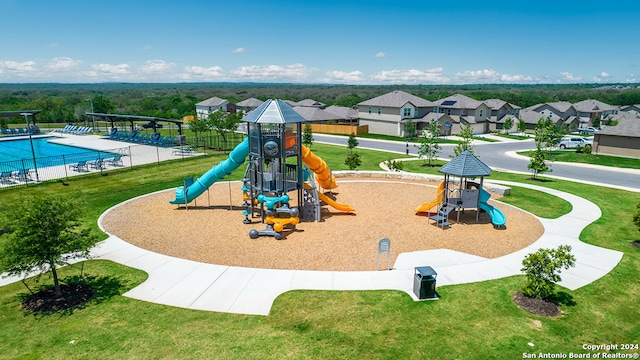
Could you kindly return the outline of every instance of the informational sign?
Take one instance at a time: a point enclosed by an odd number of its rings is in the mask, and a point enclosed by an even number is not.
[[[380,255],[383,254],[387,254],[388,263],[387,268],[388,271],[390,268],[390,241],[387,237],[380,239],[378,245],[378,270],[380,270]]]

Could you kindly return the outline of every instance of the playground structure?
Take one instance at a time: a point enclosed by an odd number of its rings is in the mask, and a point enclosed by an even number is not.
[[[245,224],[253,223],[250,218],[259,217],[266,226],[263,230],[250,230],[249,235],[254,239],[260,236],[272,236],[277,239],[282,239],[284,230],[294,230],[300,220],[313,221],[321,221],[320,200],[341,211],[354,212],[354,208],[336,202],[319,191],[319,187],[330,190],[337,187],[331,170],[324,161],[301,144],[302,129],[301,125],[305,120],[287,104],[280,100],[268,100],[243,119],[247,124],[247,138],[230,153],[229,157],[213,167],[189,186],[183,186],[175,189],[175,199],[169,202],[175,204],[187,204],[195,199],[216,182],[233,172],[249,157],[249,161],[244,174],[242,187]],[[296,193],[297,206],[291,206],[289,193]]]
[[[457,214],[457,219],[459,223],[460,213],[467,209],[476,209],[476,222],[478,222],[480,210],[488,213],[494,228],[501,229],[506,228],[506,218],[502,211],[487,203],[491,195],[483,189],[484,177],[490,175],[491,169],[467,150],[460,155],[441,167],[438,171],[444,174],[444,180],[439,184],[436,197],[432,200],[421,205],[414,210],[418,213],[430,212],[432,208],[437,208],[437,212],[428,218],[434,221],[438,227],[444,228],[450,226],[449,217],[454,210]],[[451,175],[459,177],[459,182],[451,179]],[[469,179],[481,178],[479,183]]]

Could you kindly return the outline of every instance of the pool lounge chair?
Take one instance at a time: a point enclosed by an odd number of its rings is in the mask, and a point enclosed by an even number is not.
[[[102,169],[104,166],[104,160],[100,158],[96,159],[87,161],[87,165],[97,170],[100,169]]]
[[[27,133],[23,128],[19,128],[17,129],[19,134],[22,135],[27,135]]]
[[[27,181],[31,179],[31,177],[30,173],[32,169],[20,169],[11,172],[11,176],[15,179],[26,182]]]
[[[3,135],[12,135],[10,131],[9,130],[5,128],[1,128],[0,131],[1,131]]]
[[[5,181],[12,179],[12,171],[3,171],[1,172],[0,173],[0,183],[5,183]]]
[[[88,168],[87,161],[85,160],[74,163],[70,164],[69,163],[69,168],[79,172],[81,168],[83,168],[87,171],[89,170]]]
[[[11,128],[9,129],[12,135],[19,135],[19,134],[16,130],[15,128]]]
[[[165,138],[162,145],[160,146],[166,147],[170,147],[174,145],[175,141],[175,136],[170,136],[172,137]]]
[[[113,157],[107,158],[103,160],[104,164],[109,164],[113,166],[117,166],[115,165],[118,164],[121,166],[123,165],[122,156],[121,154],[117,154]]]

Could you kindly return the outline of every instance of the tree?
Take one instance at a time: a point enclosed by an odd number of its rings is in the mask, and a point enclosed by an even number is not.
[[[313,143],[314,139],[311,125],[308,122],[304,127],[303,131],[302,140],[302,144],[308,147],[310,147]]]
[[[601,124],[601,118],[599,117],[597,117],[593,120],[592,125],[592,126],[596,128],[600,128]]]
[[[189,122],[189,129],[194,133],[196,140],[196,144],[198,144],[199,143],[198,138],[199,138],[199,134],[210,130],[210,123],[206,120],[198,118],[195,119]]]
[[[633,217],[633,223],[638,227],[638,231],[640,231],[640,201],[636,206],[636,212]]]
[[[215,129],[222,138],[225,143],[227,142],[226,135],[230,132],[235,131],[242,120],[242,112],[231,114],[225,114],[220,111],[216,111],[211,113],[208,118],[210,126]]]
[[[4,219],[9,233],[8,239],[0,245],[0,272],[6,272],[11,275],[21,275],[36,271],[43,273],[51,270],[56,294],[61,296],[61,290],[56,269],[59,266],[66,265],[71,260],[79,258],[89,258],[89,251],[96,243],[99,238],[87,228],[83,228],[80,221],[83,211],[75,197],[64,197],[55,194],[42,196],[38,195],[25,199],[9,210]]]
[[[522,262],[523,267],[521,271],[525,272],[526,282],[522,292],[529,297],[543,299],[549,299],[553,296],[555,284],[562,280],[559,274],[561,269],[568,269],[575,266],[575,258],[571,253],[571,247],[567,245],[561,245],[555,249],[540,249],[536,252],[527,255]]]
[[[555,147],[560,143],[564,134],[560,130],[557,125],[552,122],[550,116],[539,120],[536,124],[535,129],[535,140],[548,148]]]
[[[362,161],[359,154],[357,153],[352,153],[354,154],[349,154],[345,159],[345,165],[347,165],[350,170],[354,170],[362,164]]]
[[[99,96],[94,96],[92,100],[93,107],[93,111],[96,113],[111,113],[115,110],[115,106],[113,105],[109,99],[101,95],[97,95]]]
[[[422,136],[420,139],[420,145],[415,147],[419,148],[418,149],[418,157],[421,159],[426,158],[429,166],[431,166],[432,160],[436,158],[438,151],[442,149],[437,140],[437,136],[439,135],[440,131],[440,124],[434,119],[428,124],[428,130],[423,132]]]
[[[355,134],[352,132],[349,136],[347,144],[348,152],[349,155],[353,154],[354,149],[359,145],[359,143],[356,138]]]
[[[406,139],[412,139],[416,137],[417,136],[417,132],[416,125],[410,117],[406,122],[405,125],[405,130],[404,135]]]
[[[543,174],[546,172],[551,172],[552,170],[547,166],[546,161],[547,157],[546,155],[546,151],[541,147],[541,143],[536,141],[536,150],[529,151],[530,162],[527,166],[527,168],[533,171],[533,179],[536,179],[538,174]]]
[[[505,121],[503,125],[503,130],[507,131],[505,132],[508,133],[509,133],[512,128],[514,124],[513,123],[513,119],[510,117],[508,117]]]
[[[523,137],[526,130],[526,122],[522,119],[518,119],[517,125],[517,129],[519,133],[520,133]]]
[[[472,145],[473,137],[473,131],[470,124],[466,124],[466,125],[462,127],[460,135],[461,139],[454,149],[455,158],[464,152],[464,151],[468,151],[472,154],[474,154],[474,149]]]

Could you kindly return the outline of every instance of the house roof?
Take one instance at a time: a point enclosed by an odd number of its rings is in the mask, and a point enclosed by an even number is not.
[[[513,109],[521,109],[521,107],[507,102],[503,100],[499,99],[488,99],[484,101],[485,104],[493,110],[497,110],[506,105],[508,105]]]
[[[343,119],[357,119],[358,117],[358,111],[352,108],[340,106],[333,105],[323,109],[326,111],[335,114],[338,118]]]
[[[518,118],[523,120],[528,124],[537,124],[540,119],[545,117],[547,117],[536,111],[528,109],[522,109],[519,113]],[[552,122],[556,123],[562,120],[561,117],[554,113],[551,117]]]
[[[618,124],[615,126],[606,126],[601,130],[596,133],[596,135],[610,135],[615,136],[636,137],[640,137],[640,118],[638,118],[634,115],[627,112],[623,113],[628,115],[623,116],[619,116],[621,113],[613,117],[618,120]]]
[[[618,109],[618,106],[613,106],[597,100],[592,99],[588,99],[572,104],[577,111],[584,112],[610,111]]]
[[[461,94],[455,94],[446,98],[445,98],[438,101],[438,106],[441,108],[466,109],[476,109],[481,106],[484,102],[479,101],[463,95]]]
[[[296,106],[315,107],[324,107],[327,105],[326,104],[316,101],[312,99],[305,99],[296,103]]]
[[[259,106],[264,102],[260,100],[255,98],[249,98],[247,99],[246,99],[237,103],[236,105],[240,107],[251,107],[255,108]]]
[[[464,152],[441,167],[438,171],[442,173],[462,177],[490,176],[491,169],[466,149]]]
[[[215,96],[195,104],[196,106],[209,107],[214,107],[222,105],[228,102],[227,100],[219,98]]]
[[[572,103],[564,101],[560,101],[556,102],[550,102],[545,104],[551,107],[559,112],[563,113],[569,110],[573,105]]]
[[[431,107],[435,106],[435,103],[405,92],[397,90],[359,103],[357,104],[360,106],[375,106],[386,107],[401,108],[408,103],[410,103],[414,106],[419,108],[422,107]]]
[[[293,123],[303,122],[306,120],[290,106],[282,100],[276,99],[269,99],[242,119],[246,122],[278,124]]]
[[[297,106],[292,109],[299,114],[307,121],[314,121],[333,120],[337,120],[337,115],[334,114],[319,108],[313,107]]]
[[[443,119],[446,122],[452,123],[456,121],[453,117],[444,113],[428,112],[426,115],[419,119],[411,119],[412,121],[417,122],[425,122],[429,123],[433,120],[437,120],[438,122],[442,122]],[[402,120],[402,122],[406,122],[409,118],[407,118]],[[457,120],[459,123],[459,118]]]

